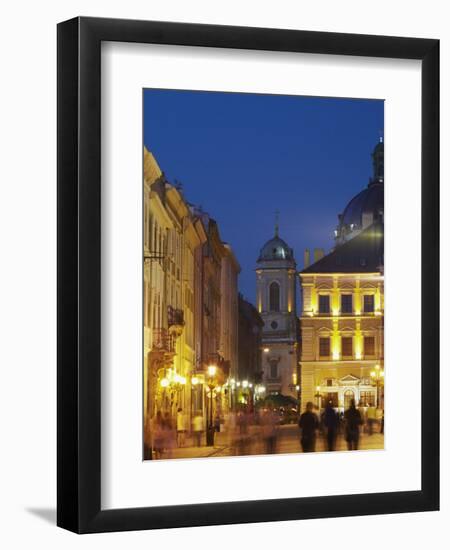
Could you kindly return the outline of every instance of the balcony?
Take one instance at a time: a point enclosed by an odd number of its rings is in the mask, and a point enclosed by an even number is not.
[[[183,310],[174,308],[169,305],[167,313],[168,325],[170,333],[175,335],[175,337],[180,336],[183,330],[185,324],[184,319],[184,314]]]
[[[184,314],[183,310],[179,309],[176,309],[169,305],[167,314],[168,320],[168,324],[169,328],[172,326],[184,326],[185,322],[184,321]]]
[[[169,329],[161,328],[159,329],[153,329],[152,347],[152,351],[159,351],[169,353],[175,353],[175,341],[172,335],[168,330]]]

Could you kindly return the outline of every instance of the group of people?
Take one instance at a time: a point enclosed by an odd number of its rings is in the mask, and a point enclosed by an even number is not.
[[[328,402],[325,408],[320,413],[311,402],[306,403],[305,411],[299,416],[300,441],[303,452],[315,452],[318,434],[322,434],[328,451],[335,451],[338,435],[343,434],[349,450],[358,450],[360,435],[364,429],[370,436],[374,433],[375,425],[379,425],[381,434],[384,430],[384,415],[379,416],[379,411],[374,407],[357,407],[352,399],[350,405],[343,413],[338,413],[332,402]],[[220,445],[234,449],[232,455],[265,454],[273,454],[277,452],[279,434],[280,415],[275,408],[261,408],[250,412],[245,410],[231,411],[222,417],[214,416],[212,425],[208,425],[208,429],[221,434]],[[190,427],[186,413],[179,407],[176,416],[172,417],[171,413],[158,411],[153,420],[146,428],[146,444],[154,458],[173,458],[173,449],[193,445],[199,447],[205,443],[205,421],[201,412],[192,415]],[[212,445],[206,437],[206,444]]]
[[[332,402],[329,400],[320,418],[314,411],[314,406],[312,402],[307,402],[305,411],[300,417],[299,422],[299,426],[301,433],[301,445],[304,452],[311,452],[315,451],[318,430],[325,432],[327,448],[328,452],[336,450],[336,442],[339,433],[343,432],[347,445],[348,450],[358,450],[361,430],[366,425],[370,436],[374,431],[374,425],[378,421],[375,407],[371,407],[361,410],[356,407],[355,400],[352,398],[349,408],[340,416],[333,406]],[[384,414],[380,420],[380,432],[383,433],[384,429]]]

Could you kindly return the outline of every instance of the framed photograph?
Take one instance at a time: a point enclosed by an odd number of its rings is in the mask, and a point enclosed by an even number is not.
[[[81,533],[437,510],[439,502],[439,40],[81,17],[58,24],[58,526]]]

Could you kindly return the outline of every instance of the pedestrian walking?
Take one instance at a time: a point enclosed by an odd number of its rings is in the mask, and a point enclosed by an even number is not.
[[[327,446],[328,451],[335,451],[336,442],[337,434],[339,426],[339,418],[337,413],[333,407],[331,401],[329,401],[325,409],[323,417],[323,423],[326,429]]]
[[[264,413],[261,419],[261,431],[265,449],[267,454],[275,454],[277,446],[277,420],[275,415],[272,410],[268,409]]]
[[[192,424],[192,429],[196,446],[199,447],[201,446],[201,440],[204,429],[203,417],[200,412],[197,412],[193,419]]]
[[[163,419],[161,411],[157,411],[157,413],[152,423],[152,429],[153,451],[156,460],[162,458],[164,447]]]
[[[167,455],[167,458],[172,458],[173,450],[176,445],[176,433],[173,425],[172,418],[168,411],[164,416],[162,425],[163,429],[163,444],[164,450]]]
[[[369,435],[373,435],[374,427],[376,420],[376,410],[375,406],[371,405],[370,405],[367,410],[367,419],[368,433]]]
[[[345,435],[347,443],[348,450],[358,450],[360,431],[360,427],[363,423],[360,412],[356,408],[354,399],[352,399],[350,403],[350,407],[346,410],[344,414],[345,426]]]
[[[176,424],[177,422],[177,443],[178,447],[183,447],[185,443],[186,427],[186,416],[183,411],[181,407],[177,410]]]
[[[301,443],[303,452],[315,452],[316,436],[316,432],[319,426],[318,419],[316,415],[313,411],[314,406],[312,402],[307,402],[305,412],[300,416],[299,423],[299,427],[301,431]]]

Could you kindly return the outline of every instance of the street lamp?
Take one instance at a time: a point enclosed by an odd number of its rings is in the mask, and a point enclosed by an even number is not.
[[[321,397],[320,388],[321,390],[320,386],[316,386],[316,392],[315,396],[317,399],[317,406],[320,412],[320,404],[321,406],[320,399]]]
[[[207,446],[214,446],[214,436],[213,413],[213,391],[216,385],[215,377],[217,372],[217,368],[216,365],[209,365],[207,368],[207,374],[208,376],[207,385],[209,389],[209,395],[210,399],[209,406],[209,423],[207,431]]]
[[[384,370],[380,368],[380,365],[376,365],[374,370],[370,372],[370,375],[372,379],[376,386],[376,404],[377,408],[380,408],[380,387],[381,383],[384,378]]]

